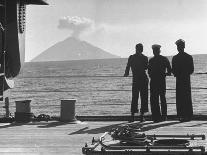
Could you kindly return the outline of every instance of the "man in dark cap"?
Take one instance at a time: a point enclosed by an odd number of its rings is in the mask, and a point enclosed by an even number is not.
[[[150,98],[152,117],[153,121],[156,122],[165,121],[167,118],[167,106],[165,94],[166,94],[166,75],[171,75],[171,68],[169,60],[165,57],[161,55],[160,56],[161,49],[160,51],[161,46],[157,44],[152,45],[152,46],[154,57],[153,57],[149,60],[148,73],[151,80],[150,81]],[[161,103],[161,109],[160,111],[159,99],[160,97]]]
[[[192,56],[184,52],[185,46],[185,41],[181,39],[180,39],[175,42],[176,46],[177,44],[177,49],[179,53],[173,57],[172,62],[172,71],[174,75],[176,78],[176,101],[177,115],[180,121],[189,121],[192,119],[193,113],[192,101],[191,92],[191,87],[190,76],[194,71],[194,65]]]
[[[133,76],[132,93],[131,110],[131,114],[132,118],[131,121],[134,121],[134,114],[137,113],[138,113],[138,102],[139,94],[140,92],[141,100],[141,104],[140,113],[141,119],[140,117],[141,122],[144,121],[144,113],[147,112],[148,112],[148,78],[146,72],[148,65],[148,58],[144,55],[142,54],[143,50],[143,45],[140,43],[136,45],[136,53],[132,55],[128,58],[128,62],[126,68],[124,76],[127,77],[129,74],[130,67],[131,68]]]

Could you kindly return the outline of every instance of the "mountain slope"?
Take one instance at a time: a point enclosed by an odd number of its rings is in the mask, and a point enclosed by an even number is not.
[[[60,61],[75,60],[94,59],[99,59],[114,58],[118,58],[120,57],[111,54],[101,49],[90,44],[85,41],[81,41],[72,37],[70,37],[61,42],[59,42],[46,50],[32,60],[32,62],[43,61]]]

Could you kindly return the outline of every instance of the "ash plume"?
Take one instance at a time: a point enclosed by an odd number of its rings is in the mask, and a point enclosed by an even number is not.
[[[72,37],[78,38],[79,40],[80,35],[90,29],[94,26],[94,21],[93,21],[90,19],[84,17],[72,16],[74,17],[66,16],[68,17],[63,17],[59,19],[59,23],[58,28],[61,29],[67,29],[72,31]]]

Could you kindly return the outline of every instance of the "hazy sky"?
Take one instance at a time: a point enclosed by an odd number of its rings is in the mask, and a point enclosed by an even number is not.
[[[54,44],[70,36],[73,36],[86,41],[111,53],[124,57],[128,57],[129,55],[134,53],[135,44],[140,42],[144,44],[144,53],[150,57],[152,54],[151,45],[155,43],[163,45],[161,49],[163,55],[172,55],[176,54],[176,47],[174,43],[176,40],[181,38],[186,41],[186,51],[191,54],[206,53],[207,49],[207,0],[48,0],[49,6],[36,6],[32,5],[27,7],[26,56],[26,61],[30,60]]]

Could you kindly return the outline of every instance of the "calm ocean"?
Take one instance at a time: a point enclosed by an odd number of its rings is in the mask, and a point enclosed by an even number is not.
[[[131,77],[123,77],[127,60],[128,59],[121,59],[93,60],[70,61],[64,62],[35,62],[26,63],[23,71],[15,80],[15,88],[10,91],[10,101],[11,113],[15,112],[15,100],[31,99],[32,101],[31,105],[32,111],[35,115],[42,114],[41,113],[58,116],[60,113],[60,103],[61,99],[68,99],[73,98],[77,99],[76,106],[76,111],[77,115],[130,115],[131,89],[131,84],[132,80]],[[198,55],[194,56],[195,70],[195,74],[193,74],[191,79],[192,85],[192,90],[194,113],[199,114],[207,114],[207,73],[207,55]],[[167,90],[168,114],[175,114],[175,78],[172,76],[167,78]]]

